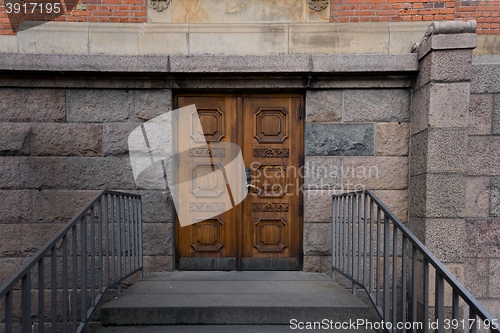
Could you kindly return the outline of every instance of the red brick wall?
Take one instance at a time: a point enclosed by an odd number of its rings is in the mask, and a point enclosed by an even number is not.
[[[453,20],[466,20],[477,19],[478,34],[500,34],[500,0],[482,1],[429,0],[427,1],[418,0],[331,0],[331,22],[371,22],[390,21],[394,22],[407,21],[430,21]]]
[[[478,23],[478,34],[500,34],[500,0],[478,1],[430,0],[426,1],[418,0],[331,0],[331,22],[375,22],[388,21],[397,22],[402,21],[465,20],[476,19]],[[147,0],[81,0],[87,10],[77,10],[76,3],[66,2],[62,4],[63,9],[60,15],[55,15],[44,12],[36,11],[32,15],[30,7],[25,14],[23,8],[19,14],[7,14],[5,6],[0,5],[0,34],[15,34],[19,24],[25,21],[67,21],[90,22],[127,22],[138,23],[147,22]],[[47,2],[56,3],[56,0],[30,0],[39,3]]]
[[[61,12],[58,14],[49,14],[46,7],[41,11],[37,8],[32,14],[33,5],[26,8],[21,8],[19,14],[12,13],[8,14],[6,6],[0,5],[0,34],[15,34],[20,24],[26,21],[59,21],[82,22],[121,22],[140,23],[147,22],[147,0],[83,0],[78,3],[86,6],[86,10],[77,7],[77,2],[60,2],[60,0],[26,0],[26,2],[41,3],[46,6],[46,3],[57,3],[61,4]],[[13,0],[17,2],[22,0]]]

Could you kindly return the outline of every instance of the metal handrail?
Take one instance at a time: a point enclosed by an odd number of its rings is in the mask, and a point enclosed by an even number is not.
[[[0,288],[0,305],[4,305],[5,315],[5,332],[13,332],[13,327],[24,333],[35,331],[45,332],[48,325],[51,332],[85,332],[89,321],[102,297],[109,288],[118,285],[118,292],[121,293],[121,282],[138,272],[142,275],[143,264],[142,251],[142,207],[140,195],[104,190],[99,193],[11,277]],[[36,304],[36,313],[32,314],[32,303],[34,299]]]
[[[413,332],[422,331],[426,333],[430,330],[440,333],[450,330],[454,332],[467,331],[474,333],[479,329],[484,329],[499,333],[500,324],[417,238],[380,200],[371,190],[364,190],[355,192],[333,195],[332,250],[332,266],[334,274],[338,272],[352,282],[352,291],[355,295],[357,286],[365,290],[380,317],[386,325],[381,327],[390,332]],[[430,270],[434,271],[434,286],[432,290]],[[431,312],[435,313],[434,318],[430,318]]]

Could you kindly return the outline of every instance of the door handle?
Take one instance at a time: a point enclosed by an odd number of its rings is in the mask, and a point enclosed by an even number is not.
[[[252,184],[251,183],[251,175],[250,168],[246,167],[248,168],[245,168],[246,184],[247,188],[259,189],[258,187]]]

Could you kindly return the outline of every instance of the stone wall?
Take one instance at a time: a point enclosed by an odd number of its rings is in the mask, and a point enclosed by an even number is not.
[[[464,281],[465,210],[466,200],[465,191],[466,177],[466,157],[468,110],[470,90],[472,52],[477,42],[474,25],[463,22],[453,22],[449,24],[432,23],[432,33],[426,34],[417,50],[420,66],[420,70],[413,89],[410,156],[409,203],[409,226],[412,231],[448,270],[460,281]],[[412,296],[423,302],[422,294]]]
[[[4,280],[71,218],[99,189],[110,189],[143,194],[145,272],[172,270],[174,246],[171,200],[168,191],[151,191],[137,188],[130,167],[126,141],[131,129],[171,108],[172,87],[189,86],[204,89],[212,88],[215,81],[223,91],[237,85],[247,89],[299,88],[304,90],[306,106],[306,176],[304,187],[305,224],[304,229],[305,270],[329,272],[331,253],[330,225],[331,221],[331,193],[358,188],[372,188],[403,221],[407,221],[407,194],[410,81],[416,70],[416,57],[412,55],[390,56],[316,56],[280,56],[280,65],[274,65],[279,57],[223,57],[224,67],[217,57],[183,58],[170,57],[168,70],[200,71],[207,66],[214,72],[240,68],[253,72],[266,72],[268,64],[281,76],[231,80],[226,77],[223,81],[186,79],[180,74],[165,80],[139,73],[117,79],[105,73],[98,79],[89,68],[128,70],[122,66],[136,60],[142,64],[135,69],[150,72],[155,65],[162,71],[164,59],[148,58],[141,59],[104,57],[86,59],[78,58],[62,62],[55,56],[36,57],[30,66],[57,68],[68,73],[74,73],[74,68],[86,68],[87,72],[54,78],[52,72],[26,77],[15,75],[3,79],[0,91],[0,128],[4,133],[0,140],[0,191],[5,203],[0,209],[0,231],[6,240],[0,244],[0,264],[5,265],[0,280]],[[15,56],[2,66],[22,69],[19,60]],[[337,73],[346,72],[342,80],[329,78],[324,74],[326,70]],[[347,73],[360,71],[367,76],[350,78]],[[396,75],[386,77],[380,76],[382,68]],[[304,80],[301,73],[312,73],[309,80]],[[89,67],[81,67],[78,63],[84,61]],[[378,74],[375,78],[369,75],[370,70]]]
[[[473,59],[468,131],[465,224],[464,268],[465,274],[465,285],[475,297],[481,301],[492,314],[494,318],[500,318],[500,244],[498,240],[500,236],[500,69],[500,56],[481,56]]]
[[[476,35],[464,24],[455,23],[456,33],[461,25],[462,33],[446,34],[447,25],[434,24],[434,34],[424,38],[418,50],[420,71],[414,87],[412,106],[410,161],[409,206],[410,228],[429,249],[465,286],[490,311],[494,318],[500,318],[500,280],[498,276],[500,269],[500,249],[498,239],[500,233],[499,206],[500,147],[498,122],[500,114],[500,56],[472,56],[472,50],[476,45]]]
[[[130,131],[141,123],[170,109],[171,91],[167,89],[135,90],[95,89],[13,88],[1,88],[0,93],[0,195],[2,201],[0,208],[0,233],[3,237],[0,246],[0,282],[4,281],[30,256],[62,227],[87,202],[101,189],[111,189],[143,194],[144,241],[145,271],[171,270],[173,249],[172,206],[168,192],[143,190],[136,188],[128,157],[127,138]]]
[[[304,198],[305,205],[304,226],[304,270],[311,271],[331,272],[331,229],[332,213],[331,194],[358,189],[372,189],[402,221],[407,222],[407,207],[408,161],[410,106],[411,93],[409,89],[350,89],[312,90],[306,93],[305,167],[306,171]]]

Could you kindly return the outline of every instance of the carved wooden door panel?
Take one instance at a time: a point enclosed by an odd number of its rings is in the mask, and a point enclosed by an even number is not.
[[[251,185],[248,195],[242,203],[216,217],[191,225],[182,227],[176,222],[176,256],[178,269],[185,270],[189,269],[200,270],[206,269],[219,270],[241,269],[246,270],[300,270],[302,232],[300,167],[303,159],[303,127],[301,113],[303,99],[300,95],[248,96],[200,96],[178,95],[176,99],[176,108],[196,104],[201,125],[207,142],[231,142],[240,145]],[[208,167],[197,163],[197,156],[203,152],[189,155],[190,173]],[[204,209],[213,209],[209,201],[196,198],[196,202],[207,201],[207,206],[199,204],[189,208],[202,216]],[[215,188],[215,180],[213,186],[207,186],[207,191]]]
[[[280,97],[272,98],[243,98],[243,109],[245,130],[243,134],[243,156],[246,164],[250,169],[252,185],[249,190],[250,192],[243,204],[243,239],[242,270],[299,270],[301,229],[300,218],[301,181],[299,168],[301,164],[302,130],[300,116],[301,98]]]
[[[237,209],[231,209],[216,216],[194,224],[182,227],[177,223],[177,256],[179,269],[207,269],[228,270],[237,268],[237,256],[238,252],[237,229],[238,213]],[[178,96],[177,101],[177,107],[181,107],[196,104],[201,129],[189,125],[189,140],[199,140],[198,136],[203,136],[207,144],[218,142],[237,142],[235,125],[236,121],[236,99],[231,97],[186,97]],[[213,173],[214,169],[218,167],[207,163],[207,156],[214,151],[189,150],[188,165],[180,169],[180,173],[190,173],[193,180],[193,188],[188,208],[190,216],[199,215],[200,220],[206,215],[213,216],[219,205],[213,203],[220,194],[226,191],[225,181]],[[194,115],[187,115],[179,114],[179,117],[191,117]],[[210,174],[214,177],[199,177]],[[179,178],[186,178],[181,174]],[[185,144],[180,141],[179,145]]]

